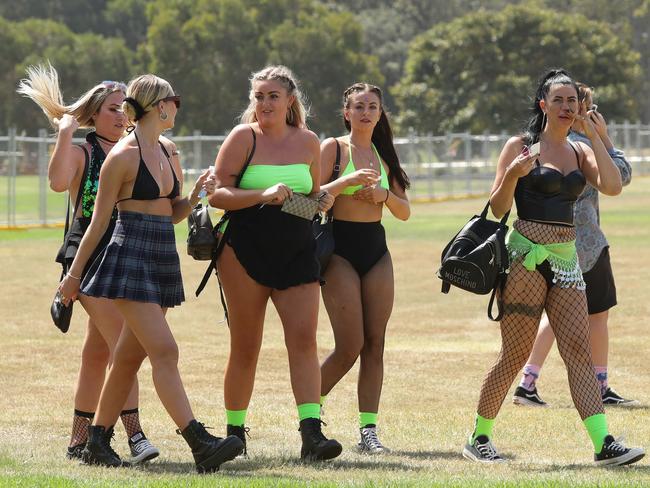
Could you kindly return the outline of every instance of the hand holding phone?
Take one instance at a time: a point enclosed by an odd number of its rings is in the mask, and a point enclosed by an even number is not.
[[[539,155],[541,150],[541,143],[539,142],[534,143],[536,144],[531,145],[528,149],[528,155],[531,157],[535,157]]]

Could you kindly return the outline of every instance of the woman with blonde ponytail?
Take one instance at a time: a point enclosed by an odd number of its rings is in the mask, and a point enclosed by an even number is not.
[[[103,166],[93,218],[60,289],[64,303],[78,296],[104,297],[113,301],[125,320],[109,374],[101,392],[97,413],[89,430],[89,438],[82,455],[85,463],[107,466],[125,465],[110,445],[113,427],[143,360],[149,357],[155,387],[161,401],[191,449],[199,472],[212,471],[241,452],[243,445],[237,437],[219,438],[210,435],[194,417],[178,369],[178,347],[166,318],[166,309],[182,304],[184,294],[173,224],[184,220],[199,200],[201,190],[209,194],[214,190],[214,178],[207,169],[200,175],[188,196],[182,197],[182,170],[175,144],[161,137],[163,131],[173,128],[180,101],[168,82],[152,74],[138,76],[130,82],[122,106],[134,129],[116,145]],[[119,212],[110,241],[99,258],[94,261],[82,281],[81,272],[90,261],[90,256],[109,224],[115,205]]]
[[[225,376],[224,394],[228,433],[236,435],[245,442],[246,416],[254,384],[257,361],[262,341],[265,312],[268,301],[272,301],[282,321],[289,360],[291,382],[298,412],[302,441],[301,458],[312,460],[330,459],[339,455],[343,447],[336,441],[325,437],[321,430],[319,397],[320,393],[320,375],[317,352],[316,333],[319,298],[319,265],[316,255],[311,219],[284,212],[283,202],[299,198],[306,201],[305,196],[317,199],[321,211],[329,210],[333,202],[331,195],[320,190],[320,154],[318,137],[306,128],[304,102],[294,74],[285,66],[270,66],[252,75],[249,106],[242,115],[241,124],[233,129],[220,149],[215,163],[218,188],[210,199],[211,205],[228,210],[230,217],[222,239],[225,244],[218,261],[218,274],[223,287],[229,313],[230,353]]]
[[[124,133],[126,121],[121,106],[127,89],[124,83],[108,81],[97,84],[71,105],[64,105],[60,89],[57,71],[49,64],[45,66],[32,66],[27,69],[27,78],[20,81],[18,93],[30,98],[39,105],[57,132],[56,145],[48,166],[49,186],[56,192],[69,191],[72,202],[79,202],[73,213],[73,222],[56,259],[67,269],[70,265],[93,215],[100,171],[106,156]],[[79,300],[88,315],[87,330],[82,350],[80,370],[75,391],[72,433],[66,456],[70,459],[80,459],[88,436],[88,428],[95,413],[107,368],[111,361],[123,323],[123,318],[113,303],[107,299],[85,296]],[[147,439],[140,426],[138,406],[138,383],[136,379],[124,404],[120,416],[128,438],[132,463],[143,462],[158,456],[159,452]],[[114,224],[112,217],[107,230],[92,254],[91,263],[108,243]],[[73,133],[79,128],[91,128],[83,145],[72,144]]]

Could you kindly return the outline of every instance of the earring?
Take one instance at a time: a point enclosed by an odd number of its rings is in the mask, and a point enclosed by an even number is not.
[[[287,112],[287,122],[292,125],[294,116],[293,117],[293,112],[290,108]]]
[[[167,120],[168,116],[168,114],[165,114],[167,113],[161,111],[160,115],[160,119],[164,121]]]
[[[543,112],[543,117],[542,121],[541,130],[539,131],[543,131],[545,127],[547,119],[547,117],[546,112]]]

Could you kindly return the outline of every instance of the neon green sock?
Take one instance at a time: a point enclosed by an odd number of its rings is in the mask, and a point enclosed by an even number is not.
[[[363,428],[370,424],[378,425],[377,424],[377,419],[378,415],[377,413],[365,412],[359,412],[359,420],[360,428]]]
[[[601,452],[605,438],[608,434],[607,420],[605,414],[596,414],[584,419],[583,422],[594,446],[595,451],[597,454]]]
[[[477,413],[475,423],[475,428],[473,433],[470,438],[470,443],[473,443],[478,436],[484,435],[491,439],[492,437],[492,432],[494,421],[496,419],[488,419],[481,416]]]
[[[297,406],[299,418],[300,422],[301,421],[308,418],[320,419],[320,403],[305,403]]]
[[[244,426],[246,418],[247,413],[247,409],[241,410],[226,410],[227,424],[235,426]]]
[[[327,395],[321,395],[320,398],[320,405],[323,406],[327,397]]]

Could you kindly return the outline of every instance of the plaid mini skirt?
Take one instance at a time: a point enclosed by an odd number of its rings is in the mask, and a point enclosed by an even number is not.
[[[185,300],[179,258],[176,247],[174,228],[170,216],[160,216],[131,212],[119,212],[114,231],[108,245],[92,264],[82,282],[81,293],[90,296],[114,299],[118,298],[141,302],[152,302],[164,307],[174,307]]]

